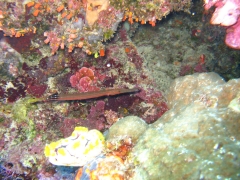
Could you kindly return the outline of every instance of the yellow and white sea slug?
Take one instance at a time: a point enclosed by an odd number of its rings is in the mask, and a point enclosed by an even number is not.
[[[104,137],[100,131],[96,130],[92,130],[88,131],[88,128],[79,126],[80,127],[75,127],[75,129],[70,137],[56,141],[46,145],[45,148],[44,152],[46,157],[48,157],[50,162],[55,165],[72,166],[82,166],[86,164],[88,162],[92,160],[103,152],[104,148],[105,141]]]

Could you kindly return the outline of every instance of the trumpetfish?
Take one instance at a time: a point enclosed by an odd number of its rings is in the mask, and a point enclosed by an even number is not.
[[[83,100],[97,98],[107,96],[111,96],[123,94],[130,93],[140,92],[138,88],[127,89],[123,88],[119,88],[117,89],[107,89],[96,91],[84,92],[80,93],[66,94],[61,94],[55,93],[42,100],[43,101],[60,101],[77,100]]]

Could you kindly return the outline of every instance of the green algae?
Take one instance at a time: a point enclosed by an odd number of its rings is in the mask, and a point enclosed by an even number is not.
[[[113,37],[114,32],[110,29],[106,31],[103,35],[104,42],[105,41],[106,41],[110,39],[112,37]]]
[[[36,135],[37,133],[34,125],[34,121],[31,119],[29,119],[28,124],[29,125],[27,129],[25,130],[25,134],[28,140],[29,140],[33,139]]]
[[[30,109],[31,110],[38,108],[33,103],[40,101],[42,99],[30,97],[25,97],[25,98],[18,100],[13,106],[11,112],[13,116],[14,119],[18,122],[25,122],[29,120],[28,116],[27,115]]]
[[[38,107],[34,104],[32,104],[39,101],[42,99],[30,97],[26,97],[26,98],[21,99],[16,102],[13,106],[11,111],[14,119],[15,120],[17,124],[24,123],[28,124],[28,126],[23,129],[25,136],[28,140],[32,140],[36,135],[36,133],[37,133],[34,125],[34,121],[28,117],[28,112],[37,108]]]
[[[151,11],[152,11],[157,8],[158,8],[158,6],[152,2],[150,2],[146,4],[146,9],[150,10]]]
[[[28,155],[24,160],[22,164],[24,165],[24,167],[32,168],[37,162],[37,161],[36,157],[32,155]]]
[[[2,121],[3,123],[5,119],[2,117],[0,117],[0,124]]]

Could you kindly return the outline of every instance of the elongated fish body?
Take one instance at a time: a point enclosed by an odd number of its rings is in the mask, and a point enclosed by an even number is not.
[[[97,91],[85,92],[81,93],[67,94],[60,94],[56,93],[49,96],[46,100],[49,101],[59,101],[76,100],[83,100],[95,98],[106,96],[110,96],[127,93],[132,93],[137,92],[140,90],[136,88],[130,89],[126,89],[120,88],[118,89],[109,89]]]

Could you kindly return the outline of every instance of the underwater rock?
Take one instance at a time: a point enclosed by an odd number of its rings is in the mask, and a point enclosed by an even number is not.
[[[175,79],[171,87],[168,95],[168,99],[170,110],[165,113],[161,118],[151,125],[139,139],[131,154],[136,164],[132,179],[141,180],[149,179],[153,180],[162,179],[237,179],[240,177],[239,171],[240,158],[240,137],[239,133],[240,123],[240,116],[239,112],[235,111],[228,107],[229,103],[238,96],[238,92],[240,88],[240,79],[234,79],[226,82],[215,73],[201,73]],[[128,125],[126,122],[126,127],[130,127],[130,121]]]
[[[229,108],[236,112],[240,113],[240,93],[239,93],[236,98],[231,101],[228,106],[228,108]]]
[[[134,143],[142,134],[147,128],[148,126],[142,119],[136,116],[128,116],[126,117],[121,119],[114,124],[109,128],[109,131],[107,139],[109,141],[113,140],[115,138],[122,138],[127,137],[131,138],[132,142]]]

